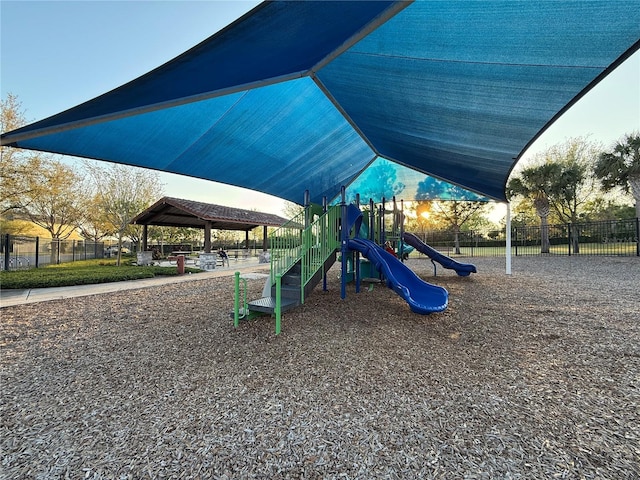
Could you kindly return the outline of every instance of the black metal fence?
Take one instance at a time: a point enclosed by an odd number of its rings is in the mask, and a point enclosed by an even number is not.
[[[624,220],[614,220],[573,224],[550,225],[545,228],[538,226],[518,226],[512,228],[511,250],[513,255],[585,255],[640,256],[640,218]],[[9,270],[34,268],[55,264],[105,257],[105,244],[101,242],[96,243],[79,240],[63,240],[41,239],[37,237],[16,236],[5,234],[0,237],[0,269]],[[447,255],[474,256],[504,256],[506,252],[506,236],[504,230],[490,231],[464,231],[457,234],[450,230],[413,232],[426,243]],[[233,250],[230,255],[247,256],[248,250],[242,248],[242,242],[237,243],[235,250],[231,244],[223,246],[228,250]],[[412,252],[413,257],[421,255],[417,252]],[[257,252],[255,241],[253,255]],[[543,242],[548,248],[543,248]]]
[[[573,224],[549,225],[543,229],[540,225],[532,226],[518,226],[512,228],[511,250],[513,255],[581,255],[640,256],[640,218],[624,220],[614,220]],[[503,256],[506,252],[506,236],[504,230],[484,232],[476,231],[464,231],[457,234],[450,230],[437,231],[413,232],[426,243],[447,255],[478,256]],[[420,255],[417,251],[414,255]]]
[[[41,267],[51,264],[57,264],[104,257],[104,243],[98,243],[75,240],[44,239],[37,237],[17,236],[6,234],[0,236],[0,252],[1,256],[0,269],[7,270],[27,269]]]

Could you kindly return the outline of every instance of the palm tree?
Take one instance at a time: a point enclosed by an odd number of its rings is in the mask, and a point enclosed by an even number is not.
[[[550,249],[548,218],[550,211],[550,203],[549,198],[550,194],[553,189],[553,179],[558,178],[560,174],[560,168],[558,164],[550,163],[544,163],[539,165],[528,167],[522,170],[519,176],[512,178],[507,185],[507,194],[510,199],[517,196],[528,198],[533,201],[533,204],[540,219],[541,253],[549,253]]]
[[[619,187],[632,195],[635,201],[636,217],[640,219],[640,133],[636,132],[624,136],[623,140],[617,142],[611,152],[603,152],[599,157],[594,168],[594,173],[596,177],[600,179],[603,189],[610,190]]]

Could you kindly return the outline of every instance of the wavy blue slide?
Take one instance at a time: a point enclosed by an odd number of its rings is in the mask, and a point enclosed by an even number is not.
[[[384,275],[388,287],[392,289],[408,303],[412,311],[419,314],[427,314],[444,311],[447,307],[448,301],[448,292],[445,288],[428,283],[421,279],[410,269],[394,256],[387,252],[372,241],[358,238],[349,240],[348,247],[359,252],[371,261],[375,268]]]
[[[404,232],[403,237],[403,241],[412,246],[417,250],[427,255],[434,261],[440,263],[443,267],[454,270],[460,276],[468,276],[472,273],[477,273],[476,265],[461,263],[437,251],[427,244],[421,241],[418,237],[413,234]]]

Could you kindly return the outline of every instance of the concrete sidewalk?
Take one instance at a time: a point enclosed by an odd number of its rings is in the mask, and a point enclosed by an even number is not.
[[[13,289],[0,290],[0,308],[25,304],[83,296],[101,294],[143,288],[188,281],[193,281],[226,276],[231,276],[238,270],[241,274],[256,273],[269,274],[270,264],[265,264],[239,262],[229,267],[217,268],[212,271],[205,271],[195,274],[186,274],[179,276],[164,276],[152,278],[118,282],[62,287],[25,289],[21,290]]]

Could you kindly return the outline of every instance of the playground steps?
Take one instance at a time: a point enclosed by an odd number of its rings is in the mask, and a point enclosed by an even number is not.
[[[276,301],[275,297],[262,297],[262,298],[249,302],[248,303],[248,310],[251,311],[264,313],[269,314],[274,314],[276,306]],[[282,298],[281,303],[281,311],[283,312],[291,309],[299,305],[299,300]]]
[[[282,276],[281,289],[281,313],[298,306],[302,303],[301,294],[301,263],[299,260],[291,269]],[[271,287],[271,296],[258,299],[248,303],[248,310],[258,312],[269,314],[274,314],[276,307],[276,288],[275,285]],[[318,268],[304,288],[304,293],[305,299],[313,290],[322,278],[322,268]],[[337,256],[335,251],[324,263],[325,272],[335,263]]]

